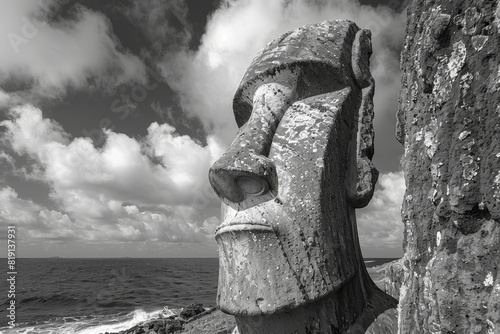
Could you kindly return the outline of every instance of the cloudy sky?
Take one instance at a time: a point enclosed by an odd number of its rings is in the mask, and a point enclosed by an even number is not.
[[[369,206],[357,212],[361,245],[365,257],[398,257],[402,255],[402,225],[399,212],[405,185],[399,165],[402,147],[394,138],[397,100],[400,85],[399,54],[404,37],[405,11],[399,0],[278,0],[26,0],[20,1],[0,0],[0,215],[1,236],[4,241],[8,224],[17,227],[18,257],[185,257],[216,257],[214,230],[219,223],[219,199],[213,194],[207,179],[208,168],[227,148],[236,132],[231,106],[232,96],[246,68],[255,54],[271,40],[290,29],[322,20],[348,18],[373,32],[372,72],[376,81],[375,110],[376,151],[374,161],[381,174],[375,195]],[[5,254],[6,243],[1,242],[0,251]]]

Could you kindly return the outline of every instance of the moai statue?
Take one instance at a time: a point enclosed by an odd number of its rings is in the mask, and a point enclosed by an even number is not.
[[[305,26],[285,34],[267,45],[250,65],[235,95],[233,104],[236,121],[240,128],[230,148],[210,169],[209,178],[213,188],[222,201],[222,222],[216,232],[220,261],[218,304],[221,310],[236,317],[237,330],[240,334],[255,333],[394,333],[396,326],[396,301],[378,289],[367,274],[360,250],[356,225],[355,208],[366,206],[372,196],[378,174],[371,161],[373,153],[373,98],[374,82],[369,69],[369,59],[371,52],[370,32],[358,28],[352,21],[338,20]]]

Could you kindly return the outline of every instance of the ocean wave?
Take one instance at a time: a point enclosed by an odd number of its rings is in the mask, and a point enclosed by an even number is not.
[[[128,302],[120,300],[117,300],[113,301],[100,302],[97,306],[104,308],[108,308],[127,307],[134,307],[136,304],[133,302]]]
[[[20,303],[24,305],[31,305],[44,304],[48,303],[52,306],[53,305],[67,306],[68,304],[79,303],[82,301],[75,297],[70,297],[66,295],[57,294],[50,296],[34,296],[21,299]]]
[[[78,334],[92,334],[110,332],[117,332],[128,329],[140,323],[150,319],[158,316],[161,312],[161,310],[151,311],[153,312],[147,312],[141,309],[139,309],[118,319],[117,318],[115,323],[111,323],[101,324],[97,326],[90,326],[87,328],[78,330],[73,333]]]
[[[146,311],[141,308],[130,313],[124,314],[108,315],[77,317],[59,317],[50,321],[45,321],[34,324],[26,325],[20,324],[17,328],[10,329],[7,327],[0,328],[0,333],[11,334],[94,334],[110,332],[117,332],[128,329],[147,320],[158,317],[162,310]]]

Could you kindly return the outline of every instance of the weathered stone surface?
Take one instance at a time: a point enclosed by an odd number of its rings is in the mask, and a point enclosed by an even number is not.
[[[272,42],[254,59],[236,92],[233,105],[236,119],[240,129],[231,147],[212,167],[209,174],[211,184],[223,202],[222,213],[223,222],[216,231],[220,262],[218,304],[223,311],[235,315],[239,333],[394,333],[396,326],[395,300],[377,288],[368,275],[361,256],[357,234],[355,208],[365,206],[370,200],[378,174],[371,162],[373,151],[373,109],[372,102],[374,83],[369,70],[369,57],[371,53],[370,34],[349,21],[326,21],[319,24],[305,26],[284,35]]]
[[[400,333],[500,333],[500,284],[499,269],[500,253],[500,52],[500,3],[496,0],[439,0],[433,1],[413,0],[408,9],[407,35],[402,55],[403,87],[400,96],[397,137],[404,144],[405,153],[402,161],[407,189],[402,211],[405,233],[404,279],[399,306]]]
[[[403,263],[402,259],[400,259],[389,263],[383,268],[384,272],[384,285],[383,290],[394,298],[399,300],[401,286],[402,286],[404,275],[404,270]]]

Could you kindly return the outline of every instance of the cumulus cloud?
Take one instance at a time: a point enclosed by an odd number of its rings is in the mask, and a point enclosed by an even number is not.
[[[103,15],[81,6],[74,6],[72,18],[59,20],[51,22],[48,18],[58,10],[58,2],[54,0],[38,1],[34,0],[18,1],[1,0],[2,11],[0,13],[0,34],[6,38],[0,39],[0,84],[4,89],[0,94],[0,104],[18,104],[28,100],[35,101],[40,98],[56,98],[65,94],[69,87],[78,89],[91,86],[108,89],[127,82],[144,81],[146,76],[144,66],[139,58],[123,50],[114,35],[108,19]]]
[[[0,152],[0,159],[1,163],[5,163],[7,165],[12,169],[16,168],[15,167],[15,162],[14,158],[10,155],[4,152]]]
[[[6,92],[1,89],[0,90],[0,109],[2,109],[8,106],[9,105],[10,97]]]
[[[13,225],[15,224],[20,226],[32,224],[36,222],[36,215],[41,210],[41,206],[31,201],[19,198],[17,192],[12,188],[7,186],[7,187],[0,188],[0,224],[5,225]]]
[[[219,223],[218,219],[211,217],[199,223],[191,222],[186,222],[182,216],[169,215],[159,212],[143,210],[134,205],[125,205],[116,201],[108,201],[109,210],[114,213],[106,223],[87,219],[73,215],[72,219],[69,214],[58,211],[48,209],[31,201],[20,198],[14,189],[10,187],[0,188],[0,221],[2,226],[15,225],[23,233],[23,242],[69,241],[109,243],[120,242],[140,241],[181,243],[179,242],[213,244],[213,235],[215,227]]]
[[[365,255],[370,254],[383,252],[385,254],[391,254],[387,257],[394,257],[394,254],[401,255],[402,251],[403,227],[401,220],[401,206],[405,191],[405,182],[403,172],[391,172],[380,175],[377,188],[371,201],[367,207],[357,211],[357,217],[360,243]]]
[[[139,140],[106,130],[106,143],[98,150],[89,138],[71,138],[57,122],[42,117],[42,111],[32,106],[20,106],[12,109],[9,119],[0,123],[5,129],[4,138],[18,155],[27,155],[36,160],[43,172],[44,179],[51,187],[51,198],[59,204],[61,211],[50,211],[33,203],[29,204],[27,214],[21,214],[23,202],[11,188],[4,190],[2,199],[6,202],[5,207],[13,209],[4,212],[6,221],[11,221],[23,216],[25,221],[41,224],[42,228],[33,229],[30,233],[33,238],[76,238],[90,240],[141,240],[148,238],[173,242],[202,240],[213,230],[218,209],[218,201],[208,185],[206,172],[213,161],[222,154],[222,148],[215,138],[209,136],[207,146],[201,146],[189,137],[176,134],[175,129],[167,124],[152,123],[145,138]]]
[[[386,7],[361,6],[356,2],[347,0],[335,1],[312,1],[300,0],[284,1],[248,0],[242,1],[224,0],[208,21],[205,34],[197,51],[183,51],[169,56],[161,65],[162,70],[169,83],[179,94],[185,111],[199,117],[203,122],[208,132],[217,135],[228,145],[236,130],[232,115],[231,100],[240,80],[255,54],[270,41],[285,32],[305,24],[334,19],[351,19],[363,28],[371,29],[374,52],[372,59],[372,71],[378,84],[375,98],[377,114],[395,110],[393,105],[386,101],[396,100],[399,87],[399,47],[402,43],[404,34],[404,15]]]

